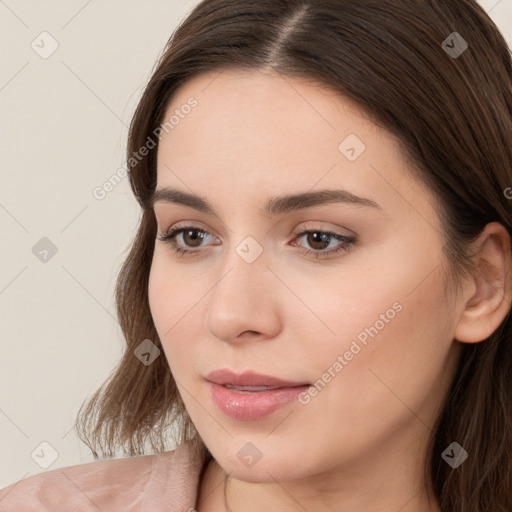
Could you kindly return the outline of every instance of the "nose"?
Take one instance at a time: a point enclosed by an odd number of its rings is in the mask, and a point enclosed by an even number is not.
[[[262,255],[254,261],[250,263],[246,261],[233,250],[233,254],[226,261],[216,285],[207,296],[209,301],[205,322],[205,329],[219,340],[233,344],[240,343],[250,340],[258,340],[271,339],[278,335],[281,325],[278,287],[279,281],[267,266],[266,258]]]

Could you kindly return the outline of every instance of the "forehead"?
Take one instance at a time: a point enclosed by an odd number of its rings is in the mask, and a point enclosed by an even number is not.
[[[204,187],[215,184],[218,195],[227,194],[253,197],[260,194],[266,197],[318,188],[344,188],[358,195],[373,198],[385,208],[386,203],[397,209],[397,195],[403,198],[425,196],[425,188],[410,177],[398,142],[394,136],[375,123],[354,103],[331,88],[311,80],[286,77],[274,73],[225,70],[200,75],[183,84],[175,93],[167,108],[164,121],[173,116],[177,122],[169,132],[163,132],[158,150],[157,167],[159,185],[203,193]],[[193,109],[185,108],[192,97],[197,104]]]
[[[262,138],[272,141],[279,135],[278,144],[308,139],[313,147],[324,141],[328,144],[334,139],[335,143],[347,130],[357,132],[362,139],[368,131],[373,132],[379,127],[368,119],[368,115],[352,102],[332,88],[311,79],[286,77],[274,72],[231,70],[223,70],[199,75],[188,81],[176,91],[167,108],[165,120],[181,110],[193,96],[198,105],[179,123],[199,131],[198,135],[207,134],[209,139],[215,138],[219,141],[228,140],[232,143],[243,140],[256,133]],[[175,126],[172,131],[174,136],[184,135],[186,129]],[[391,135],[380,129],[380,137],[392,139]]]

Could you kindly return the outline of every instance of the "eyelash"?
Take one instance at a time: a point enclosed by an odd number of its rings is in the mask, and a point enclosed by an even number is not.
[[[330,237],[343,243],[338,248],[327,251],[315,251],[302,248],[305,255],[312,255],[317,259],[331,256],[337,253],[349,251],[353,246],[356,240],[354,237],[349,237],[328,231],[324,231],[317,229],[309,229],[293,234],[298,238],[311,233],[319,233]],[[201,249],[197,250],[190,250],[184,249],[178,246],[173,238],[186,231],[194,231],[206,234],[210,234],[206,231],[194,226],[185,226],[183,227],[176,227],[163,234],[160,234],[156,237],[161,241],[170,245],[173,251],[184,256],[195,256],[203,251]]]

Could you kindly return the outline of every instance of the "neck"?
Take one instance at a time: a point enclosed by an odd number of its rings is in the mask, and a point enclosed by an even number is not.
[[[278,484],[282,489],[272,488],[265,493],[261,493],[257,502],[252,500],[252,492],[250,497],[245,496],[241,491],[240,481],[231,478],[226,474],[223,487],[223,506],[222,511],[229,512],[255,512],[263,509],[267,511],[296,512],[302,512],[306,510],[314,510],[318,512],[350,512],[361,511],[370,509],[389,512],[441,512],[437,501],[433,496],[429,496],[426,492],[419,491],[413,492],[405,502],[402,498],[389,496],[379,496],[378,505],[367,505],[373,500],[368,497],[362,500],[360,493],[353,493],[351,498],[329,498],[323,495],[319,499],[311,495],[307,498],[299,494],[292,484],[288,485]],[[366,503],[361,507],[362,502]]]

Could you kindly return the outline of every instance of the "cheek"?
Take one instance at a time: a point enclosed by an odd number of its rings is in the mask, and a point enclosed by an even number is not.
[[[201,309],[200,298],[205,292],[194,286],[194,281],[180,276],[180,272],[167,262],[164,254],[159,254],[156,249],[148,281],[148,300],[154,324],[160,339],[166,357],[174,375],[179,378],[180,369],[191,367],[185,362],[196,357],[197,347],[190,341],[197,337],[197,332],[191,332],[199,324],[198,315]]]
[[[359,253],[355,263],[357,267],[344,269],[341,277],[324,281],[322,289],[312,300],[316,310],[332,332],[324,338],[326,351],[338,355],[348,351],[357,352],[357,357],[347,356],[368,366],[381,360],[391,371],[402,369],[403,364],[413,359],[416,367],[423,356],[441,357],[448,351],[451,339],[447,333],[452,323],[453,309],[447,302],[444,289],[442,268],[439,264],[439,249],[435,238],[431,239],[430,251],[421,249],[422,245],[413,243],[403,245],[405,235],[387,243],[378,253],[378,257],[371,251]]]
[[[156,255],[156,249],[153,259],[148,282],[148,300],[153,320],[159,334],[161,334],[160,330],[162,318],[163,318],[164,305],[169,298],[165,279],[163,269]]]
[[[168,360],[169,360],[168,347],[167,339],[172,339],[175,332],[178,319],[180,303],[177,299],[177,295],[175,291],[178,287],[172,286],[170,275],[165,269],[161,259],[157,256],[155,250],[155,256],[153,260],[148,283],[148,299],[153,321]]]
[[[155,248],[155,250],[148,282],[148,299],[154,322],[160,335],[167,332],[171,327],[174,331],[179,320],[197,299],[194,302],[194,280],[184,277],[178,266],[171,263],[164,247]],[[183,317],[183,321],[187,322],[187,317]],[[188,302],[192,304],[187,307]]]
[[[429,423],[438,402],[449,385],[455,363],[451,333],[451,311],[446,301],[441,275],[436,271],[411,293],[413,279],[402,278],[387,282],[388,286],[370,293],[363,293],[339,299],[338,304],[330,305],[329,316],[324,317],[337,333],[338,337],[310,353],[319,383],[318,387],[323,398],[315,398],[318,406],[327,407],[354,425],[358,425],[361,433],[372,426],[367,421],[369,410],[374,417],[390,423],[407,419],[412,414],[424,419],[425,423]]]

